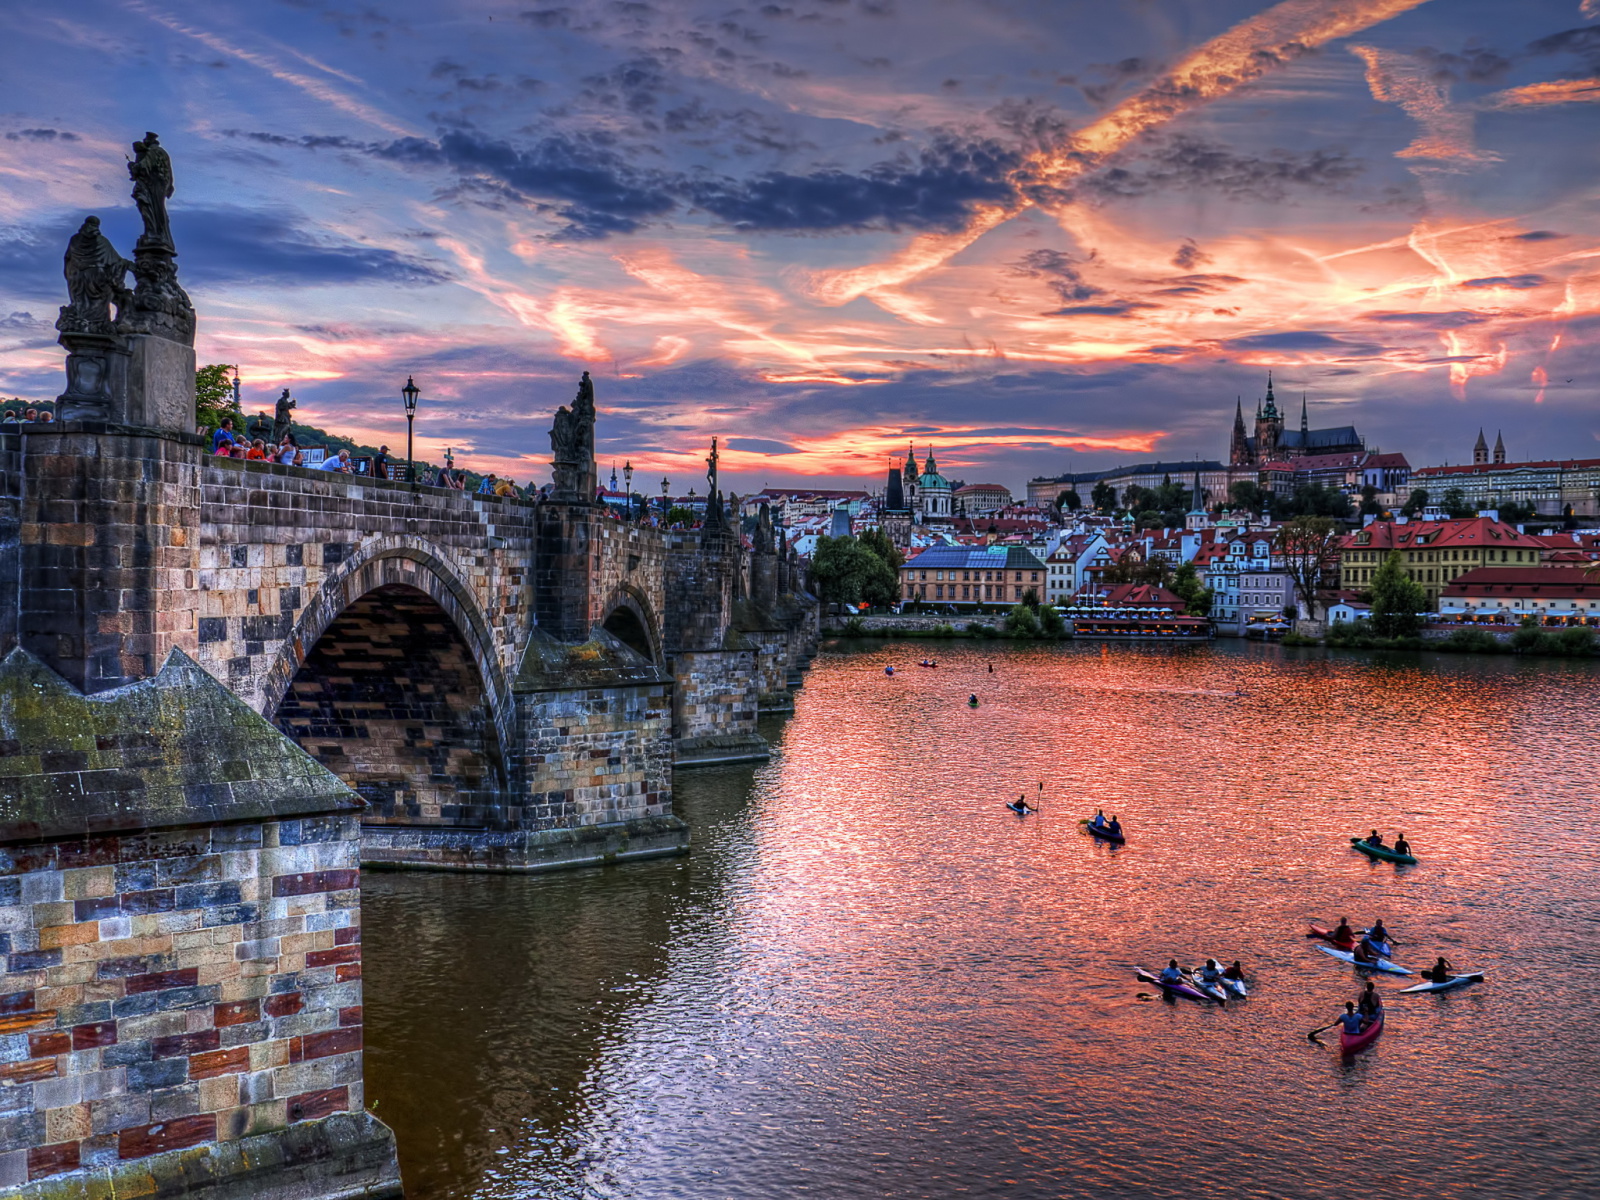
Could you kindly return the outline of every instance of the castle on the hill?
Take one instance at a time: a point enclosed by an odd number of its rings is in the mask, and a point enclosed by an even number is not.
[[[1354,427],[1349,425],[1315,430],[1309,429],[1307,405],[1303,395],[1299,430],[1286,429],[1284,418],[1277,407],[1270,372],[1264,401],[1257,405],[1254,436],[1247,436],[1241,401],[1237,407],[1230,449],[1230,465],[1236,467],[1258,466],[1270,462],[1313,456],[1365,452],[1365,442]]]

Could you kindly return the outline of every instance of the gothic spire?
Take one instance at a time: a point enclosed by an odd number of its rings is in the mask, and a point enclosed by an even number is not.
[[[1302,405],[1301,428],[1302,435],[1307,435],[1309,431],[1308,422],[1308,413],[1305,393],[1302,393]]]

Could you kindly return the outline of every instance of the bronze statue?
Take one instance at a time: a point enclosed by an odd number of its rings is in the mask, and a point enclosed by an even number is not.
[[[170,158],[154,132],[147,132],[144,140],[132,143],[135,157],[128,165],[129,175],[133,182],[132,196],[144,221],[144,231],[139,240],[171,247],[173,243],[165,203],[174,193],[173,169]]]
[[[124,284],[125,275],[134,265],[121,257],[101,231],[99,217],[89,216],[69,242],[64,258],[64,273],[69,293],[69,305],[62,310],[61,321],[87,332],[109,332],[112,324],[110,306],[115,303],[119,312],[128,304],[131,294]]]
[[[296,407],[295,401],[291,398],[289,388],[284,388],[276,404],[272,433],[273,443],[280,444],[289,434],[292,423],[291,413]]]

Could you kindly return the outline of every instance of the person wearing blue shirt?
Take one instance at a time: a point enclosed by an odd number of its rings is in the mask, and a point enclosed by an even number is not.
[[[212,444],[212,453],[216,454],[224,445],[231,446],[238,440],[232,431],[232,419],[224,416],[218,428],[214,433]]]
[[[348,449],[341,449],[336,456],[326,459],[319,468],[324,471],[337,471],[351,474],[352,468]]]
[[[1338,1018],[1338,1022],[1343,1028],[1343,1032],[1353,1037],[1359,1035],[1363,1029],[1363,1016],[1357,1012],[1355,1002],[1346,1002],[1346,1012]]]

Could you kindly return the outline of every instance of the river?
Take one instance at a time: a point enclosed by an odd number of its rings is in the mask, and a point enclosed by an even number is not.
[[[1600,1192],[1600,835],[1593,798],[1600,773],[1600,671],[1594,664],[1438,655],[1352,656],[1230,642],[1186,647],[912,642],[828,648],[809,673],[792,719],[770,725],[771,763],[679,774],[678,799],[696,839],[691,857],[530,878],[366,873],[364,884],[368,1102],[396,1130],[409,1197],[629,1198],[1094,1197],[1593,1196]],[[1359,925],[1380,914],[1399,939],[1398,961],[1421,967],[1436,953],[1489,974],[1485,984],[1438,996],[1399,996],[1407,980],[1380,979],[1389,1021],[1375,1048],[1351,1060],[1305,1036],[1358,994],[1355,971],[1312,948],[1305,924],[1347,914]],[[1132,968],[1209,955],[1243,959],[1252,995],[1227,1007],[1143,998]],[[1407,833],[1420,865],[1370,864],[1347,841],[1371,827]],[[1075,823],[1097,805],[1123,818],[1128,846],[1097,845]],[[1041,815],[1018,819],[1001,803],[1043,783]]]

